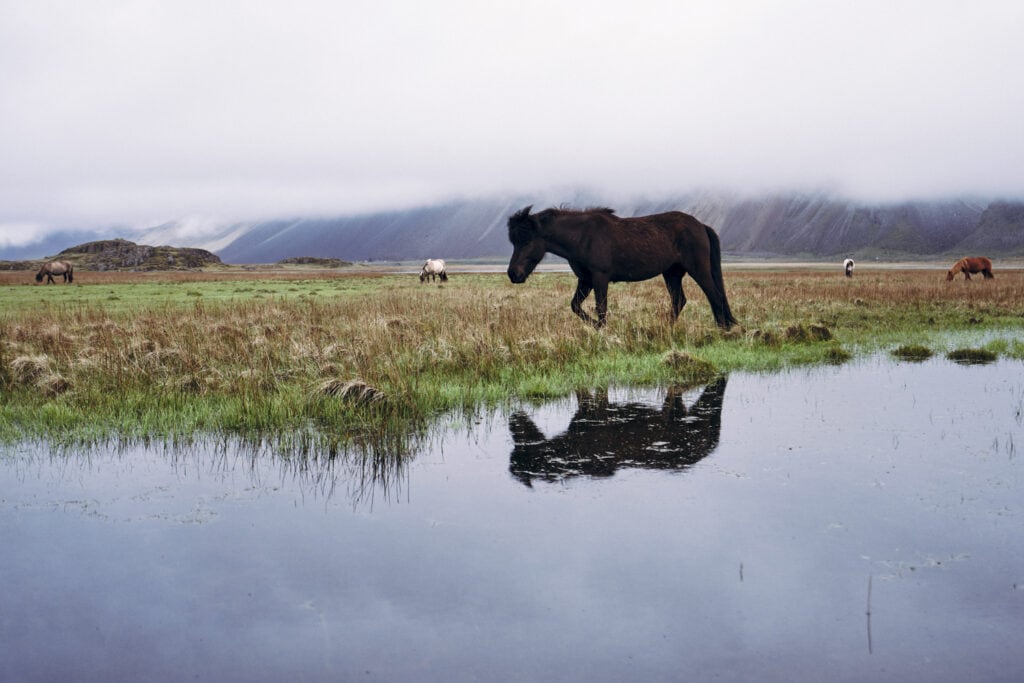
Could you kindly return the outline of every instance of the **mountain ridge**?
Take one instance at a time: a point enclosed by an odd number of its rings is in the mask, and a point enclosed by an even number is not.
[[[174,221],[140,230],[76,230],[50,234],[36,245],[5,248],[0,258],[32,259],[59,252],[70,243],[121,235],[143,244],[174,244],[211,251],[225,263],[276,263],[285,259],[310,256],[357,261],[407,261],[436,257],[452,260],[505,259],[511,252],[506,229],[507,216],[529,204],[537,211],[550,206],[612,206],[623,218],[677,209],[693,215],[719,232],[724,252],[730,258],[831,259],[841,257],[911,260],[983,254],[991,257],[1024,256],[1024,200],[958,198],[879,203],[848,200],[823,193],[782,193],[753,197],[724,193],[702,192],[612,201],[580,190],[531,196],[519,195],[446,201],[407,209],[338,216],[298,216],[204,225],[193,219]]]
[[[719,232],[724,252],[733,257],[779,257],[824,258],[886,255],[895,258],[945,257],[980,249],[993,251],[990,256],[1024,255],[1024,202],[953,199],[882,204],[857,203],[823,196],[781,195],[758,198],[735,198],[723,195],[696,194],[667,199],[641,200],[611,204],[623,218],[677,209],[692,214]],[[399,260],[440,257],[451,259],[504,258],[510,253],[505,226],[508,215],[531,203],[526,197],[446,203],[407,210],[337,218],[289,219],[258,222],[247,229],[231,226],[237,236],[216,251],[228,263],[269,262],[309,253],[358,261]],[[537,202],[535,211],[547,207]]]

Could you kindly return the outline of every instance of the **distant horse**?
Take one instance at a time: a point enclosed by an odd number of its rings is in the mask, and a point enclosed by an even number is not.
[[[448,280],[446,272],[446,264],[444,260],[440,259],[430,259],[425,262],[421,270],[419,277],[422,284],[429,277],[433,283],[437,276],[444,283]]]
[[[853,272],[855,264],[853,259],[849,258],[844,260],[844,266],[845,276],[849,278],[853,277]]]
[[[957,273],[963,272],[966,280],[970,280],[970,274],[982,273],[985,279],[993,279],[992,266],[990,259],[986,257],[964,257],[955,263],[951,269],[947,272],[947,281],[951,281]]]
[[[641,281],[662,275],[671,298],[673,323],[677,319],[686,302],[681,279],[689,273],[706,295],[718,326],[727,329],[737,322],[731,312],[726,296],[722,275],[720,241],[714,230],[686,213],[671,212],[636,218],[619,218],[612,209],[602,208],[579,211],[550,208],[532,215],[528,206],[508,218],[509,238],[514,247],[507,273],[512,283],[523,283],[548,251],[566,259],[579,282],[571,303],[571,310],[582,319],[598,328],[606,324],[608,283]],[[597,320],[593,320],[581,307],[592,290],[595,297]]]
[[[36,282],[42,282],[44,275],[47,279],[47,284],[55,283],[54,276],[63,276],[65,283],[73,283],[73,264],[67,261],[54,260],[50,262],[44,263],[35,277]]]
[[[574,477],[609,477],[622,469],[686,470],[713,452],[719,444],[724,396],[728,378],[722,376],[705,387],[696,401],[689,408],[684,401],[684,392],[669,388],[660,406],[632,402],[616,403],[609,401],[607,390],[591,393],[577,392],[578,409],[564,432],[548,439],[525,412],[515,412],[508,419],[514,447],[510,457],[509,472],[524,485],[532,487],[534,481],[561,482]]]

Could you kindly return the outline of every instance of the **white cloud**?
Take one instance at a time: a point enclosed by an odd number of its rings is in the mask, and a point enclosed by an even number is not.
[[[744,191],[824,187],[864,198],[924,197],[949,194],[1024,195],[1019,159],[1024,158],[1024,98],[1015,71],[1024,60],[1024,4],[983,0],[970,3],[867,0],[855,3],[721,1],[598,3],[569,0],[473,2],[467,0],[330,2],[303,1],[39,2],[0,4],[0,223],[60,226],[122,223],[141,227],[196,214],[220,221],[282,215],[363,211],[458,195],[581,185],[616,193],[677,191],[708,185]]]
[[[17,247],[28,245],[37,241],[46,233],[47,227],[42,225],[27,223],[0,223],[0,248]]]

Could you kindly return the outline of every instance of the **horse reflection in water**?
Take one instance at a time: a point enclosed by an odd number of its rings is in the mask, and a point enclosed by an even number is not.
[[[554,482],[577,476],[609,477],[621,468],[684,470],[709,455],[719,444],[722,407],[727,380],[724,376],[705,387],[697,401],[689,409],[683,401],[683,392],[670,389],[660,407],[638,403],[610,403],[606,391],[593,394],[578,393],[578,409],[565,432],[548,439],[524,412],[516,412],[509,417],[509,426],[515,445],[510,457],[510,472],[522,483],[531,487],[534,480]]]

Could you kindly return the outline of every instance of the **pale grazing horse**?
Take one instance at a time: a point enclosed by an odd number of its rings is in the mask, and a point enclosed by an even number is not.
[[[446,264],[444,260],[440,259],[429,259],[424,263],[419,276],[421,283],[425,282],[429,277],[433,283],[438,276],[442,282],[446,282],[448,278],[446,271]]]
[[[854,260],[850,258],[844,259],[844,266],[845,276],[849,278],[853,276],[853,273],[855,265]]]
[[[55,260],[50,262],[44,263],[35,277],[36,282],[42,282],[43,278],[47,277],[47,284],[55,283],[54,276],[63,276],[65,283],[73,283],[73,264],[67,261]]]

